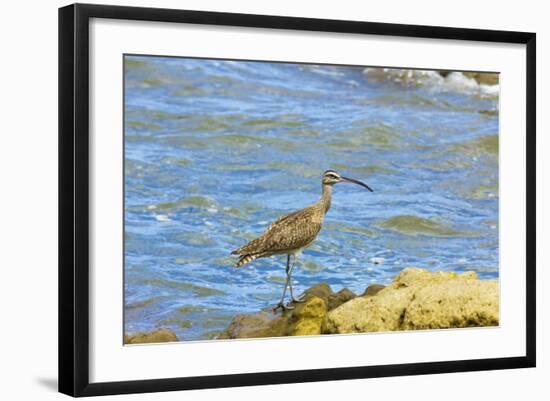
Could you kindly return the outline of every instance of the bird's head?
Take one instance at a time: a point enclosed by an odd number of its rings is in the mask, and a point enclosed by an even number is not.
[[[357,180],[341,176],[339,173],[333,170],[328,170],[323,173],[322,181],[323,185],[333,185],[337,183],[346,182],[353,183],[362,186],[372,192],[373,191],[369,186],[362,182]]]

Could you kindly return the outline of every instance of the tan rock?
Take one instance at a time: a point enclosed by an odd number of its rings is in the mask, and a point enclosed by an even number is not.
[[[322,332],[331,333],[349,333],[442,328],[498,325],[499,296],[498,298],[498,281],[479,281],[474,271],[459,275],[453,272],[440,272],[432,273],[424,269],[406,268],[396,277],[392,283],[373,296],[355,298],[329,312]]]
[[[464,327],[497,326],[499,321],[498,285],[494,282],[474,280],[455,280],[455,282],[442,283],[432,287],[425,287],[416,292],[414,300],[407,306],[402,325],[402,329],[434,329],[452,327]]]
[[[489,85],[495,85],[499,84],[499,74],[494,73],[472,72],[463,72],[463,75],[469,78],[473,78],[477,82],[480,84]]]
[[[390,291],[382,290],[376,296],[368,297],[359,297],[352,300],[329,312],[324,329],[326,333],[336,334],[345,333],[354,333],[398,330],[400,317],[406,307],[410,302],[414,293],[406,287],[401,290],[397,291]]]

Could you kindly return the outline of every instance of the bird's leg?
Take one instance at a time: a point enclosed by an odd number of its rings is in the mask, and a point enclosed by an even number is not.
[[[296,263],[297,258],[296,254],[293,254],[293,262],[287,274],[289,285],[291,300],[294,303],[300,303],[305,302],[305,299],[303,299],[303,296],[298,299],[294,298],[292,286],[292,282],[291,277],[292,271]]]
[[[277,306],[272,309],[275,311],[280,308],[284,311],[285,310],[295,309],[294,308],[290,306],[284,304],[284,299],[286,292],[286,290],[289,285],[290,280],[290,276],[289,271],[290,273],[290,254],[288,254],[287,257],[286,274],[286,278],[285,285],[281,299]]]

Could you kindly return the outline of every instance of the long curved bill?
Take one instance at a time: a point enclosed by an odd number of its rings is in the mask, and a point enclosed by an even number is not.
[[[348,182],[356,184],[362,186],[372,192],[374,192],[368,185],[360,181],[353,179],[345,177],[341,177],[340,182]]]

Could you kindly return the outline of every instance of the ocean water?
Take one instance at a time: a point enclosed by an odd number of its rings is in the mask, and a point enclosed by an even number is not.
[[[444,78],[434,72],[410,72],[355,67],[129,56],[125,59],[125,306],[125,331],[130,333],[168,326],[182,341],[213,339],[236,314],[254,312],[278,302],[284,283],[285,255],[261,259],[235,270],[231,251],[262,233],[269,223],[281,215],[315,203],[320,196],[322,171],[330,168],[367,183],[374,193],[352,184],[336,184],[330,211],[317,241],[301,255],[292,277],[296,294],[317,283],[327,281],[336,292],[345,287],[359,294],[371,283],[386,284],[405,267],[411,266],[456,272],[475,271],[482,278],[498,278],[498,87],[483,87],[455,72]]]

